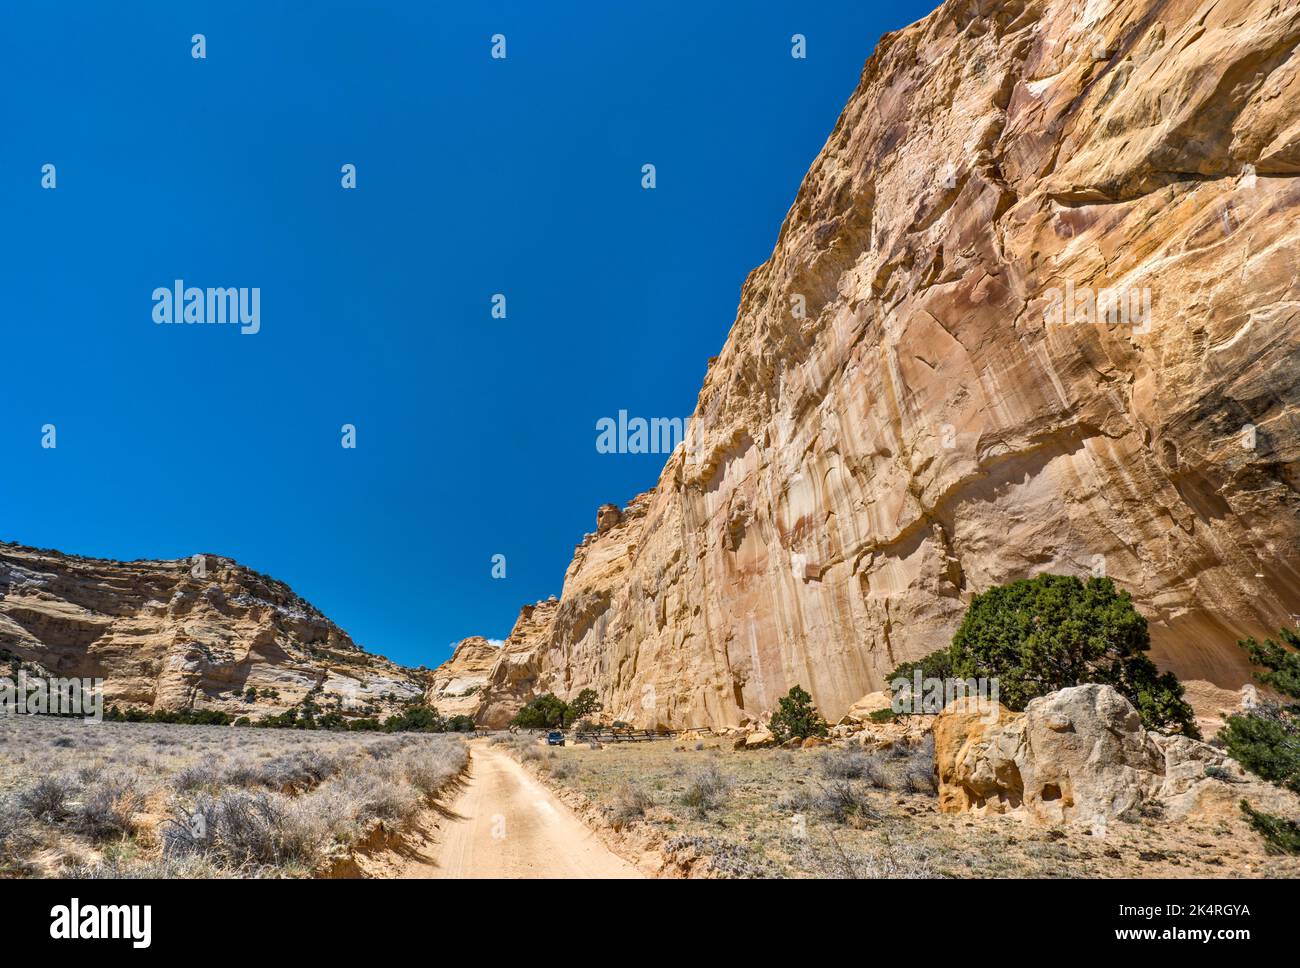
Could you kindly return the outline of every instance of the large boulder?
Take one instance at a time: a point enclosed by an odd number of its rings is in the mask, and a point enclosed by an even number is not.
[[[607,503],[600,506],[597,511],[597,534],[603,535],[622,522],[622,512],[617,504]]]
[[[892,700],[889,691],[874,691],[865,695],[850,706],[837,725],[848,725],[868,722],[872,713],[891,708]]]
[[[1002,813],[1020,806],[1023,800],[1023,786],[1017,761],[1023,738],[1020,717],[998,704],[963,699],[949,705],[934,721],[935,757],[940,809],[944,812]]]
[[[1108,685],[1089,684],[1062,690],[1030,702],[1025,710],[1019,760],[1026,808],[1041,819],[1054,822],[1118,817],[1156,795],[1165,781],[1165,761],[1161,749],[1142,726],[1138,712],[1128,700]]]

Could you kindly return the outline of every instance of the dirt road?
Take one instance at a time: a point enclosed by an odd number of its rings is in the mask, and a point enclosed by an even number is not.
[[[506,753],[482,743],[475,743],[465,788],[442,821],[436,864],[421,871],[409,871],[408,876],[455,878],[631,878],[642,876],[634,867],[608,850],[567,806],[553,796]]]

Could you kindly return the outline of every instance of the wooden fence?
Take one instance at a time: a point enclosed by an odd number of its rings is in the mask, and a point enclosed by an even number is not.
[[[685,734],[696,734],[705,735],[712,732],[706,727],[686,727],[678,729],[617,729],[601,728],[573,733],[574,740],[578,742],[587,742],[596,741],[602,743],[641,742],[657,740],[669,740]]]
[[[685,734],[710,735],[712,731],[707,727],[688,727],[677,729],[613,729],[606,726],[582,731],[574,729],[510,729],[509,732],[536,736],[539,740],[556,731],[563,733],[567,742],[576,743],[598,742],[604,744],[610,743],[643,742],[658,740],[670,740]],[[488,737],[499,731],[485,729],[481,727],[476,730],[476,736]]]

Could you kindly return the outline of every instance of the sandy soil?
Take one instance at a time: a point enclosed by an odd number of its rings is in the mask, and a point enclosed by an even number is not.
[[[642,876],[634,867],[608,850],[565,804],[537,782],[509,754],[484,744],[473,744],[470,768],[460,796],[449,805],[440,824],[440,845],[432,865],[415,858],[398,876],[421,878],[634,878]]]

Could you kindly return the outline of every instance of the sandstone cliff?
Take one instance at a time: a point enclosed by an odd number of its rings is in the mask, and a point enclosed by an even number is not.
[[[769,709],[794,682],[806,686],[832,722],[898,663],[946,645],[971,595],[992,585],[1042,572],[1105,573],[1129,590],[1151,622],[1157,660],[1212,697],[1251,678],[1233,641],[1289,623],[1300,608],[1297,408],[1300,218],[1300,5],[1269,0],[950,0],[922,22],[883,38],[788,214],[770,259],[747,279],[733,328],[700,393],[688,445],[669,460],[656,487],[618,514],[602,509],[598,532],[579,545],[548,627],[507,645],[480,696],[495,723],[531,693],[597,688],[610,714],[642,724],[723,725]],[[1116,294],[1134,315],[1088,316],[1088,295]]]
[[[554,598],[523,607],[512,631],[501,647],[488,654],[472,644],[487,641],[476,637],[464,640],[457,646],[452,658],[434,671],[434,683],[426,695],[426,701],[445,715],[463,714],[473,716],[479,725],[495,729],[504,728],[528,699],[547,691],[557,691],[552,684],[546,649],[559,603]],[[454,689],[441,683],[472,678],[475,683],[471,691],[461,690],[459,697],[450,696]]]
[[[0,658],[13,656],[60,676],[104,678],[105,703],[161,709],[210,708],[252,717],[282,711],[319,687],[314,700],[324,708],[355,714],[381,715],[424,693],[423,675],[362,651],[345,632],[283,584],[219,556],[203,555],[201,560],[119,562],[79,557],[0,542]],[[248,688],[274,691],[279,696],[246,703],[242,697]]]
[[[456,647],[450,659],[435,670],[425,695],[425,701],[445,716],[474,715],[480,712],[481,701],[479,693],[488,683],[489,675],[501,654],[501,649],[482,637],[475,636],[464,639]]]

